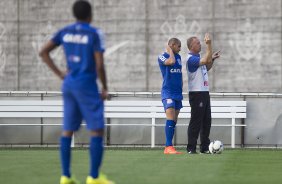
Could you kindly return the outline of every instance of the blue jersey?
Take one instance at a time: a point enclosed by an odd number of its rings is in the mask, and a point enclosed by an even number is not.
[[[52,40],[56,45],[62,45],[65,53],[67,64],[68,73],[64,80],[64,87],[79,89],[92,89],[96,91],[98,96],[98,88],[96,82],[97,75],[96,72],[96,67],[94,55],[94,52],[104,52],[104,47],[102,35],[101,31],[99,29],[92,27],[87,23],[78,22],[63,28],[56,33]]]
[[[158,61],[159,65],[162,75],[163,78],[162,89],[161,93],[162,99],[168,99],[181,100],[183,99],[182,90],[182,82],[183,84],[182,77],[182,73],[181,56],[178,54],[174,54],[175,56],[175,61],[176,61],[174,65],[164,65],[165,61],[171,56],[166,52],[164,53],[158,57]]]

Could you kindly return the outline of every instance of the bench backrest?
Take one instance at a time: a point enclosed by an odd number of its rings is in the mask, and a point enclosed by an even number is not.
[[[19,101],[13,100],[2,100],[0,103],[0,117],[62,117],[63,102],[59,100],[38,101],[40,100],[23,100]],[[165,115],[162,102],[160,101],[105,101],[105,117],[108,118],[165,118]],[[211,101],[211,110],[213,118],[246,118],[246,101]],[[180,114],[179,113],[179,118],[190,118],[191,114],[191,109],[188,101],[183,101],[183,107]]]
[[[130,118],[139,118],[146,117],[165,118],[164,108],[162,102],[158,101],[107,101],[106,104],[105,111],[108,117],[117,118],[123,116]],[[246,101],[211,101],[211,110],[213,118],[246,118]],[[191,114],[191,108],[188,101],[183,101],[183,107],[180,114],[179,113],[179,118],[190,118]]]

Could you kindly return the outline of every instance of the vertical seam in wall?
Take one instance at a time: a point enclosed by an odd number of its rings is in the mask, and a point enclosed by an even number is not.
[[[17,89],[19,92],[20,88],[20,72],[19,74],[20,70],[20,19],[19,21],[20,17],[19,13],[20,9],[20,6],[19,8],[20,4],[19,5],[20,1],[21,0],[18,0],[17,3],[17,80],[16,78],[17,82]]]
[[[216,0],[212,1],[212,32],[213,40],[216,40],[214,39],[215,37],[215,30],[214,28],[215,24],[214,26],[215,22],[214,24],[215,20],[215,1]],[[216,75],[216,67],[213,67],[212,71],[213,73],[212,87],[212,91],[215,91],[216,87],[215,88],[216,84],[216,79],[215,81]],[[215,47],[214,48],[215,44],[213,44],[213,51]],[[214,43],[216,42],[214,41],[213,41]]]
[[[96,14],[95,10],[95,6],[94,2],[96,1],[92,1],[91,3],[92,5],[92,20],[94,23],[95,19],[95,12]]]
[[[282,41],[281,43],[282,37],[282,0],[281,1],[281,5],[280,9],[281,7],[280,14],[281,12],[280,18],[281,22],[281,26],[280,30],[281,28],[280,33],[281,33],[280,37],[281,49],[281,53],[279,54],[282,54]],[[282,92],[282,56],[280,57],[281,59],[281,69],[280,73],[281,77],[281,85],[280,92]]]
[[[146,91],[149,91],[149,33],[148,12],[148,0],[146,0],[145,3],[145,48],[146,48],[145,52],[146,58],[145,57],[146,61],[146,76],[145,74],[146,80],[145,78],[146,83],[145,85]]]

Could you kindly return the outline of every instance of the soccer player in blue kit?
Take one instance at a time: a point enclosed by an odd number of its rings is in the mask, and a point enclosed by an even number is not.
[[[179,39],[175,38],[171,38],[168,43],[166,50],[163,54],[158,57],[158,61],[159,65],[162,75],[163,79],[161,95],[162,97],[162,101],[166,115],[166,123],[165,128],[166,142],[164,152],[164,154],[182,154],[173,147],[172,140],[174,136],[175,128],[177,121],[178,115],[182,107],[182,98],[183,100],[182,89],[183,85],[182,72],[181,56],[178,54],[181,49],[181,43]]]
[[[102,163],[103,151],[104,113],[104,107],[103,100],[107,98],[107,85],[103,57],[104,47],[102,35],[100,30],[90,25],[92,18],[92,7],[88,1],[80,0],[73,3],[73,14],[77,21],[73,24],[69,25],[58,31],[52,39],[44,45],[40,53],[43,60],[48,66],[59,78],[63,79],[62,92],[63,92],[64,110],[63,126],[62,135],[60,141],[60,150],[62,171],[62,175],[60,180],[60,184],[76,184],[77,182],[72,176],[70,171],[71,153],[71,141],[73,133],[79,129],[82,121],[84,119],[90,132],[90,173],[86,180],[86,184],[114,184],[98,171]],[[54,63],[49,53],[60,45],[64,48],[67,64],[67,73],[62,72]],[[97,77],[100,79],[102,86],[101,94],[99,94],[96,82]]]

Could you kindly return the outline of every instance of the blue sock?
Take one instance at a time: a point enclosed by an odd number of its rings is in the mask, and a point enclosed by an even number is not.
[[[172,146],[172,141],[174,134],[175,127],[176,123],[172,120],[166,120],[165,132],[166,136],[166,146]]]
[[[70,168],[71,152],[71,142],[72,138],[70,137],[63,137],[62,135],[60,142],[61,142],[60,153],[61,159],[62,173],[64,176],[71,177]]]
[[[103,153],[103,137],[91,137],[90,142],[90,176],[94,178],[97,178],[99,174],[99,169],[102,161]]]

